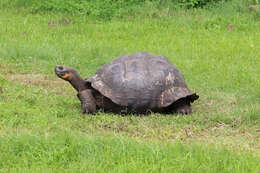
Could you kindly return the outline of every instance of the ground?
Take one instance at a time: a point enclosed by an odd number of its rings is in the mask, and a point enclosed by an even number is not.
[[[58,20],[65,17],[58,15],[49,15],[27,14],[5,11],[0,11],[0,18],[0,124],[0,171],[23,172],[45,172],[52,171],[57,172],[74,171],[83,172],[88,171],[107,172],[167,172],[171,171],[186,172],[259,172],[260,150],[260,55],[259,51],[260,39],[260,32],[257,28],[260,24],[249,15],[244,15],[230,17],[220,16],[206,11],[188,12],[179,12],[169,18],[149,18],[125,20],[118,19],[107,22],[101,22],[85,18],[69,16],[71,23],[67,25],[48,26],[49,19]],[[134,53],[143,51],[166,56],[183,73],[189,88],[199,94],[201,98],[192,105],[193,113],[189,116],[153,114],[147,116],[106,114],[100,112],[96,115],[81,116],[80,105],[75,92],[69,84],[56,77],[54,73],[54,67],[58,64],[75,67],[82,76],[86,77],[94,74],[97,69],[117,56],[128,53]],[[227,29],[228,23],[233,23],[234,30]]]

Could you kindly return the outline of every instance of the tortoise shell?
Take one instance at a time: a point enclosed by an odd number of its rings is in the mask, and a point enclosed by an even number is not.
[[[135,109],[153,109],[167,107],[176,101],[183,98],[187,99],[188,103],[192,102],[198,98],[196,94],[190,91],[185,83],[184,78],[180,71],[168,61],[166,57],[157,55],[153,55],[145,52],[128,55],[123,55],[116,58],[109,63],[103,66],[91,77],[86,79],[87,82],[90,82],[92,87],[101,93],[101,94],[110,99],[115,103],[121,106],[126,106]]]

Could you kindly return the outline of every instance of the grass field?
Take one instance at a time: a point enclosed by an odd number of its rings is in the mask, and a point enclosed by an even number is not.
[[[260,45],[259,14],[246,11],[229,13],[231,7],[227,6],[220,9],[208,10],[193,10],[187,11],[181,10],[169,15],[164,12],[152,16],[117,19],[109,21],[94,20],[87,17],[68,16],[49,14],[42,15],[6,9],[0,11],[0,172],[157,172],[260,172]],[[57,78],[54,73],[55,65],[60,64],[76,68],[82,76],[91,76],[98,68],[119,55],[139,52],[143,51],[166,56],[183,73],[189,88],[200,95],[200,99],[193,104],[193,113],[189,116],[153,114],[146,116],[131,115],[127,116],[100,113],[82,117],[80,111],[80,105],[75,92],[69,84]],[[65,17],[71,20],[71,24],[63,24],[58,21]],[[233,23],[234,30],[227,30],[228,23]],[[49,26],[48,22],[52,19],[57,23],[53,26]]]

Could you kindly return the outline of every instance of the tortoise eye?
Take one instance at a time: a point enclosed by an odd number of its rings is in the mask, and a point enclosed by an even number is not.
[[[63,70],[64,69],[63,66],[58,66],[58,68],[59,70]]]

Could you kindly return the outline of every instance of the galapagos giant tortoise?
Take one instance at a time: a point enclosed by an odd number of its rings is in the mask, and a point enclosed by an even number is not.
[[[77,96],[81,102],[82,109],[82,113],[95,113],[98,108],[106,112],[123,113],[146,113],[150,111],[154,112],[169,113],[176,113],[187,114],[191,113],[191,103],[200,97],[188,89],[181,72],[174,66],[163,56],[149,54],[149,53],[142,52],[137,54],[123,55],[116,58],[109,63],[103,66],[91,77],[84,79],[82,79],[76,71],[72,68],[59,65],[55,67],[55,72],[57,76],[71,83],[71,84],[78,92]]]

